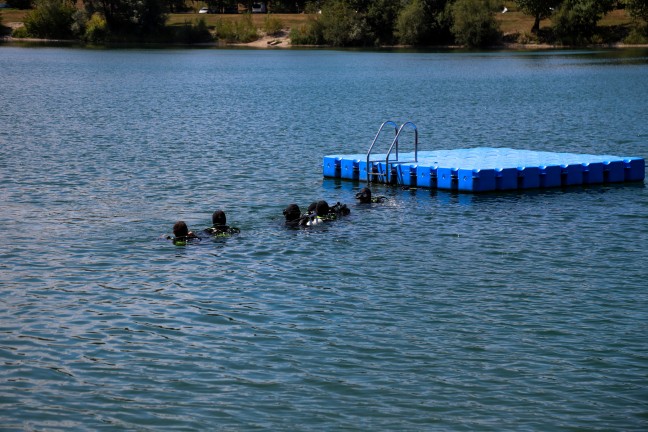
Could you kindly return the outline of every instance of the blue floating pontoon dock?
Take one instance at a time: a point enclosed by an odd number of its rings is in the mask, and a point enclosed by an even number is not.
[[[643,158],[520,150],[508,148],[497,148],[481,147],[465,149],[418,151],[418,132],[414,123],[408,122],[399,127],[393,122],[384,122],[366,154],[336,155],[325,156],[323,160],[323,173],[325,177],[446,190],[455,190],[465,192],[478,192],[560,187],[564,186],[643,181],[645,177],[645,162]],[[395,135],[386,154],[376,154],[371,152],[382,132],[387,126],[394,127]],[[408,153],[398,152],[399,138],[406,127],[414,132],[414,151]]]

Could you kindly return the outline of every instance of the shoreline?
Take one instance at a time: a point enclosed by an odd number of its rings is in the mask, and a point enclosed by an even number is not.
[[[263,35],[254,41],[246,43],[230,43],[218,41],[192,44],[134,43],[132,45],[149,46],[171,46],[193,48],[235,48],[270,49],[304,49],[308,48],[317,49],[344,49],[344,47],[336,47],[328,45],[294,45],[290,42],[289,31],[284,30],[280,36]],[[529,50],[554,50],[577,49],[615,49],[648,48],[648,44],[627,44],[620,42],[605,44],[595,44],[576,46],[531,43],[527,44],[513,42],[494,45],[481,49],[481,51],[500,50],[516,51]],[[45,39],[33,38],[15,38],[9,35],[0,36],[0,44],[18,44],[23,43],[44,44],[77,44],[81,46],[87,45],[78,40]],[[347,47],[354,49],[409,49],[432,50],[463,50],[469,48],[459,45],[411,46],[405,45],[387,45],[389,46],[365,47]],[[106,47],[132,44],[127,43],[107,44]]]

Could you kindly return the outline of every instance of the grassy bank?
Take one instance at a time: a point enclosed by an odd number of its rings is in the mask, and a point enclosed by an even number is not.
[[[499,23],[505,42],[533,43],[538,42],[537,37],[531,34],[534,18],[517,10],[513,4],[507,12],[496,14],[496,18]],[[612,44],[622,43],[631,30],[633,23],[625,10],[619,9],[606,14],[599,22],[597,36],[594,43]],[[173,14],[169,15],[168,25],[175,26],[182,25],[187,22],[198,22],[201,18],[212,29],[224,22],[233,22],[240,19],[240,15],[199,14],[195,13],[186,13],[182,14]],[[307,24],[309,16],[305,14],[273,14],[272,16],[280,21],[289,34],[290,29]],[[261,34],[267,15],[254,14],[251,19]],[[551,19],[541,20],[541,28],[550,28],[552,24]]]
[[[186,21],[195,22],[203,18],[209,27],[214,27],[220,22],[233,22],[239,20],[242,15],[236,14],[207,14],[185,13],[179,14],[170,14],[168,19],[167,24],[172,26],[177,25],[183,25]],[[306,22],[308,16],[304,14],[271,14],[272,17],[279,19],[285,28],[291,28]],[[265,20],[268,15],[264,14],[252,14],[251,17],[254,24],[258,29],[262,29],[264,25]]]
[[[231,22],[240,19],[240,15],[232,14],[209,14],[183,13],[181,14],[170,14],[167,23],[169,25],[182,25],[186,22],[196,22],[200,19],[204,19],[207,25],[214,28],[220,21]],[[499,22],[503,33],[520,33],[529,32],[533,24],[533,18],[520,12],[508,12],[505,14],[497,14],[496,18]],[[286,28],[290,29],[307,23],[309,17],[305,14],[272,14],[272,16],[278,18]],[[625,15],[625,11],[613,11],[610,15],[615,14],[614,18],[608,21],[618,24],[623,17],[623,24],[629,24],[631,20]],[[256,27],[262,29],[266,15],[260,14],[253,14],[252,19]],[[551,20],[543,20],[541,26],[551,26]],[[601,23],[602,26],[607,25],[604,21],[607,21],[607,16]]]
[[[529,44],[538,42],[537,36],[530,34],[534,18],[515,9],[514,2],[504,2],[511,7],[506,13],[497,13],[496,18],[500,25],[500,29],[506,42]],[[622,43],[632,29],[632,21],[625,10],[618,9],[606,14],[598,24],[597,36],[593,43],[609,44]],[[219,27],[241,21],[243,14],[215,14],[177,13],[168,15],[167,25],[173,28],[177,28],[189,24],[196,24],[202,20],[212,32]],[[290,29],[307,24],[309,16],[305,14],[252,14],[250,18],[259,35],[264,34],[264,28],[268,16],[279,22],[289,35]],[[3,23],[6,27],[14,28],[21,25],[26,15],[30,11],[11,9],[2,9]],[[550,28],[552,21],[548,19],[541,22],[541,28]]]

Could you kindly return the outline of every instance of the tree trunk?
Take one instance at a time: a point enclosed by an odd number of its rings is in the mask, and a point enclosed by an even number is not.
[[[540,15],[536,15],[533,27],[532,26],[531,32],[532,34],[536,34],[539,32],[540,24]]]

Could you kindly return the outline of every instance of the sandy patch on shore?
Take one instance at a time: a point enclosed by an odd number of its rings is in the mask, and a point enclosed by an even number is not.
[[[256,48],[287,48],[291,46],[288,29],[283,29],[279,34],[275,35],[264,35],[257,40],[249,43],[237,44],[232,44],[238,46],[244,46]]]

